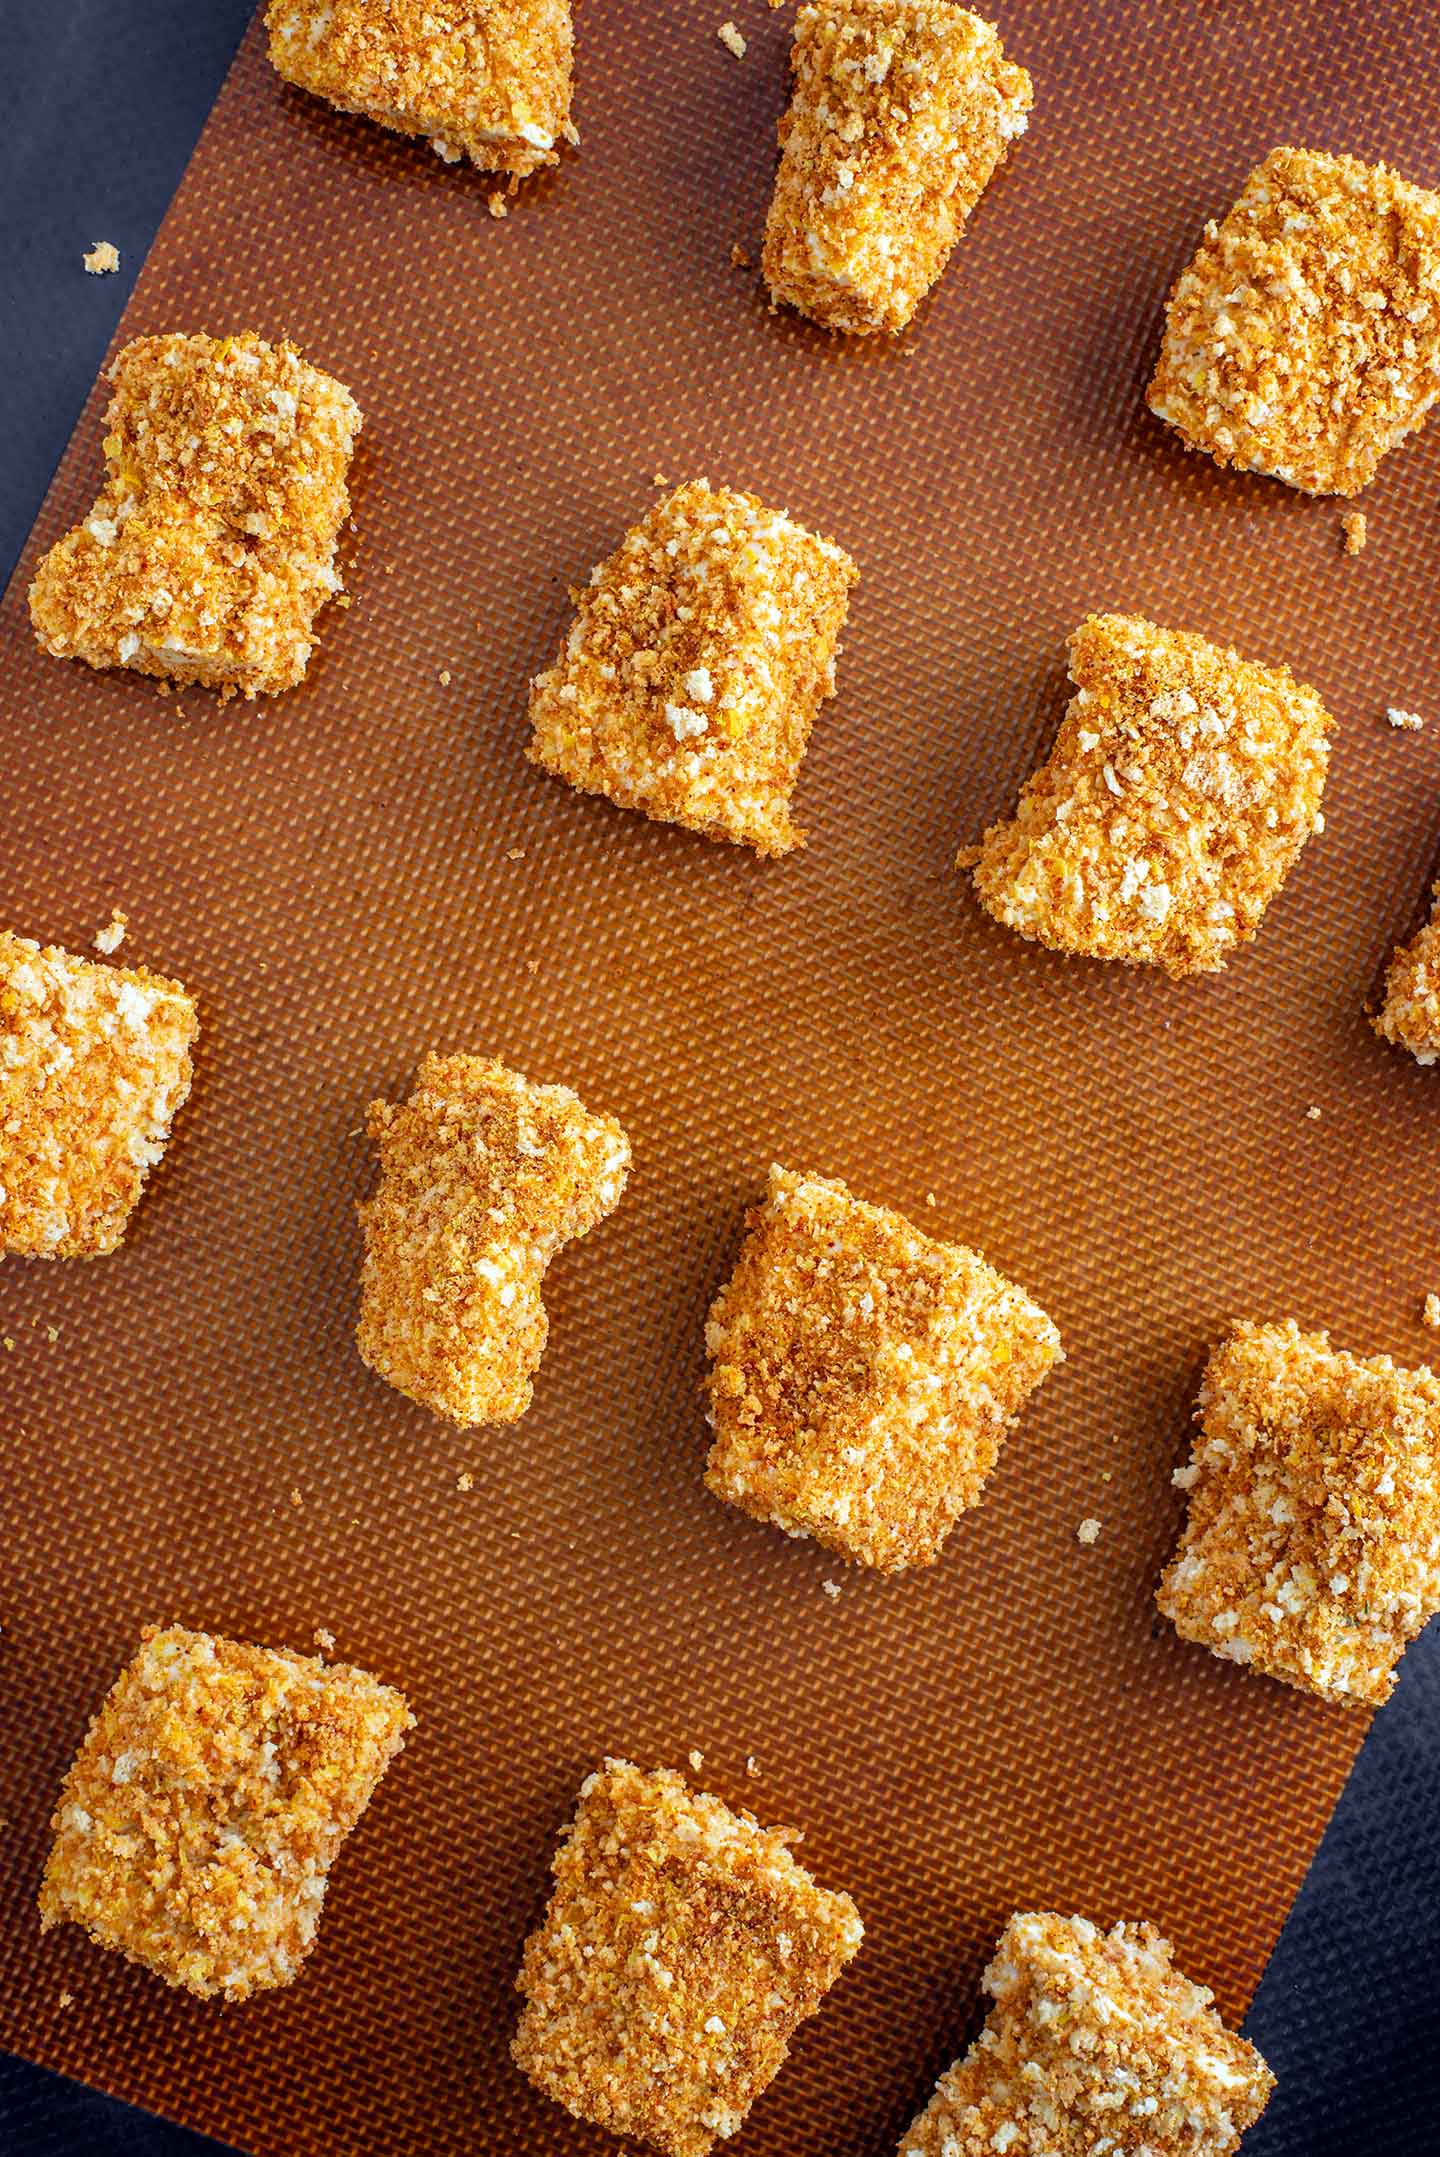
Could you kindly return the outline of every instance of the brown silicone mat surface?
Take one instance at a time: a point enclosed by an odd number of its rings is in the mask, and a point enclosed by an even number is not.
[[[141,280],[124,329],[284,332],[353,387],[364,409],[346,611],[330,610],[307,684],[252,708],[49,661],[32,646],[22,596],[37,552],[88,504],[100,471],[99,394],[82,419],[4,610],[5,924],[82,951],[117,903],[132,920],[122,955],[180,974],[203,1003],[195,1092],[121,1253],[101,1261],[2,1266],[0,2043],[261,2152],[603,2150],[509,2068],[513,1974],[575,1786],[606,1750],[683,1766],[768,1820],[802,1822],[812,1868],[859,1900],[869,1941],[744,2131],[753,2157],[880,2157],[971,2029],[988,1943],[1018,1904],[1154,1918],[1231,2018],[1243,2012],[1366,1725],[1178,1642],[1149,1601],[1182,1508],[1170,1486],[1206,1346],[1233,1313],[1330,1324],[1341,1344],[1421,1360],[1420,1297],[1436,1274],[1435,1077],[1373,1039],[1362,1015],[1392,943],[1416,924],[1440,835],[1439,430],[1391,455],[1367,498],[1369,551],[1342,557],[1338,508],[1191,459],[1141,405],[1166,286],[1259,155],[1281,140],[1389,157],[1414,180],[1440,183],[1440,13],[1417,6],[1007,2],[1001,31],[1036,79],[1035,119],[904,343],[836,342],[767,306],[730,246],[758,250],[790,19],[743,0],[744,61],[718,43],[713,0],[591,0],[579,20],[578,151],[494,223],[478,177],[279,85],[253,29]],[[934,1569],[881,1580],[751,1522],[702,1490],[701,1321],[771,1158],[828,1172],[987,1254],[1042,1298],[1070,1350]],[[88,1717],[147,1619],[170,1617],[262,1642],[308,1646],[315,1631],[410,1694],[421,1725],[338,1863],[317,1952],[296,1988],[230,2010],[196,2003],[33,1916],[50,1803]],[[1322,835],[1229,973],[1189,984],[1045,954],[982,916],[951,858],[1012,802],[1060,715],[1065,632],[1091,607],[1133,608],[1294,665],[1341,721]],[[523,761],[525,683],[564,633],[567,592],[652,498],[655,473],[740,483],[844,542],[862,566],[839,674],[796,797],[809,849],[773,865],[575,795]],[[637,1159],[620,1211],[551,1272],[552,1338],[531,1414],[513,1429],[462,1437],[371,1378],[353,1351],[363,1112],[432,1046],[491,1050],[622,1118]],[[1392,702],[1432,712],[1418,737],[1384,726]]]

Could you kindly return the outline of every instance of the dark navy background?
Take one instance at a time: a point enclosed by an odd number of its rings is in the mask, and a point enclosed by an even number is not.
[[[0,337],[0,574],[12,568],[142,261],[252,11],[252,0],[0,0],[0,49],[11,80],[0,138]],[[1261,1988],[1247,2030],[1280,2076],[1277,2097],[1244,2146],[1247,2157],[1440,2157],[1440,1624],[1407,1655],[1399,1692],[1378,1718]],[[0,2055],[0,2157],[202,2157],[217,2147]],[[122,256],[119,275],[87,276],[80,255],[99,239],[115,242]]]

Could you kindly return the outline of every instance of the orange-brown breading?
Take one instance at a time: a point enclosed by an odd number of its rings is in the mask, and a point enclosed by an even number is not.
[[[1396,949],[1387,973],[1383,1006],[1372,1022],[1377,1032],[1386,1040],[1409,1051],[1423,1067],[1440,1060],[1440,881],[1434,886],[1432,916],[1408,944]]]
[[[1363,1360],[1332,1349],[1324,1332],[1308,1334],[1288,1325],[1240,1324],[1210,1357],[1197,1406],[1200,1431],[1190,1462],[1173,1480],[1190,1494],[1186,1528],[1157,1593],[1157,1605],[1183,1635],[1232,1660],[1334,1701],[1379,1704],[1390,1695],[1403,1648],[1440,1609],[1440,1379],[1426,1365],[1408,1371],[1384,1356]]]
[[[373,1196],[359,1207],[365,1242],[358,1347],[367,1364],[400,1391],[463,1427],[516,1420],[528,1407],[549,1328],[540,1292],[548,1262],[565,1242],[585,1234],[615,1208],[625,1185],[631,1155],[626,1136],[614,1119],[590,1113],[568,1087],[533,1083],[494,1060],[471,1055],[430,1055],[420,1065],[414,1090],[405,1104],[373,1103],[366,1126],[380,1153],[380,1179]]]
[[[249,333],[220,339],[174,334],[134,340],[119,353],[109,373],[116,390],[106,414],[106,482],[87,517],[44,555],[30,589],[30,613],[39,642],[51,655],[254,695],[287,689],[302,679],[313,645],[313,618],[341,583],[334,566],[337,536],[350,508],[345,476],[362,417],[347,388],[304,361],[289,343],[273,346]]]
[[[149,1628],[94,1719],[63,1787],[52,1823],[55,1837],[39,1897],[42,1929],[75,1921],[95,1940],[199,1996],[235,1999],[292,1982],[314,1942],[332,1862],[414,1721],[402,1696],[360,1670],[175,1628]]]
[[[1332,722],[1315,692],[1281,669],[1258,665],[1197,635],[1161,629],[1136,616],[1090,616],[1070,638],[1070,672],[1076,687],[1050,756],[1025,785],[1015,817],[990,827],[978,849],[961,851],[981,902],[997,920],[1059,951],[1161,966],[1172,978],[1222,969],[1229,950],[1250,939],[1320,817]]]
[[[118,1247],[148,1171],[163,1155],[173,1117],[188,1096],[191,1080],[190,1050],[199,1028],[195,1005],[179,982],[150,972],[105,965],[0,930],[0,1252],[62,1257],[104,1254]]]
[[[516,2063],[537,2086],[576,2116],[675,2157],[706,2157],[717,2139],[732,2136],[785,2061],[793,2032],[818,2006],[861,1944],[864,1929],[850,1896],[821,1889],[786,1847],[795,1831],[766,1830],[709,1794],[693,1794],[679,1775],[611,1759],[582,1784],[578,1809],[552,1864],[556,1884],[543,1920],[528,1941],[516,1985],[526,2000],[511,2049]]]
[[[941,272],[1006,148],[1025,128],[1033,94],[1027,72],[1006,60],[994,26],[948,0],[815,0],[797,11],[792,51],[793,89],[779,132],[782,155],[766,226],[762,268],[772,294],[828,328],[860,333],[901,331]]]
[[[1234,206],[1221,221],[1208,223],[1200,249],[1169,295],[1162,351],[1147,396],[1152,411],[1175,427],[1187,444],[1222,463],[1268,473],[1307,493],[1354,496],[1369,482],[1383,453],[1421,425],[1440,388],[1440,196],[1407,183],[1386,166],[1294,148],[1279,148],[1252,172]]]
[[[763,854],[780,854],[804,842],[790,815],[791,796],[819,706],[834,690],[834,663],[856,568],[844,551],[745,495],[700,481],[683,486],[650,510],[576,597],[577,613],[563,650],[530,687],[531,760],[580,789],[711,836],[748,844]]]
[[[560,139],[577,140],[570,119],[573,39],[570,0],[270,0],[266,16],[271,62],[283,77],[344,111],[357,113],[399,133],[428,138],[439,156],[452,162],[464,157],[483,170],[523,175],[558,160]]]
[[[1005,1435],[1029,1396],[1063,1354],[1057,1329],[1040,1307],[972,1250],[935,1241],[892,1212],[856,1199],[843,1183],[772,1168],[766,1203],[753,1211],[735,1271],[714,1302],[707,1329],[709,1412],[715,1435],[705,1475],[710,1491],[795,1536],[809,1536],[854,1561],[886,1572],[933,1561],[959,1514],[978,1502]]]
[[[941,2079],[932,2099],[899,2142],[899,2157],[1169,2157],[1229,2157],[1269,2101],[1275,2078],[1257,2050],[1225,2027],[1213,2008],[1213,1995],[1175,1970],[1170,1945],[1149,1925],[1117,1924],[1107,1935],[1086,1918],[1022,1912],[1010,1919],[982,1981],[995,2003],[978,2041]]]

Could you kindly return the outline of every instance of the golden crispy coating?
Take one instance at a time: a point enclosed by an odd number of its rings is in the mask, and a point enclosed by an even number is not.
[[[149,1630],[93,1720],[63,1788],[52,1822],[55,1836],[40,1895],[42,1930],[72,1920],[98,1942],[198,1996],[236,1999],[293,1981],[315,1940],[331,1863],[414,1721],[402,1696],[359,1670],[284,1651],[270,1651],[175,1627]]]
[[[333,566],[339,530],[350,509],[345,475],[362,418],[348,389],[305,362],[291,345],[270,346],[253,334],[219,339],[175,334],[134,340],[120,352],[109,373],[116,390],[106,415],[107,480],[88,517],[45,554],[30,589],[30,612],[39,642],[51,654],[254,695],[290,688],[302,678],[312,649],[314,615],[341,583]]]
[[[1014,819],[991,826],[978,850],[961,850],[960,866],[972,866],[979,900],[999,921],[1059,951],[1161,966],[1172,978],[1222,969],[1229,950],[1251,938],[1311,831],[1318,829],[1332,723],[1317,695],[1282,668],[1263,667],[1193,634],[1160,629],[1136,616],[1090,616],[1070,639],[1070,672],[1076,688],[1050,756],[1026,784]]]
[[[856,568],[845,552],[746,495],[699,481],[681,487],[647,514],[575,597],[578,611],[561,654],[530,686],[531,760],[573,785],[654,817],[777,855],[804,842],[790,815],[790,799],[820,703],[834,692],[834,663]]]
[[[148,1171],[163,1155],[173,1117],[188,1096],[191,1080],[190,1049],[199,1028],[195,1005],[179,982],[147,971],[107,966],[0,930],[0,1252],[63,1257],[107,1253],[118,1247]]]
[[[540,1294],[546,1267],[562,1244],[585,1234],[615,1208],[625,1185],[631,1153],[625,1134],[612,1118],[591,1114],[568,1087],[534,1084],[496,1061],[470,1055],[430,1055],[420,1065],[414,1092],[403,1106],[374,1102],[366,1125],[380,1152],[380,1179],[374,1195],[359,1207],[365,1242],[358,1346],[365,1363],[402,1392],[463,1427],[516,1420],[528,1407],[549,1327]]]
[[[1434,887],[1431,919],[1406,946],[1397,947],[1388,970],[1383,1005],[1373,1024],[1381,1037],[1409,1051],[1423,1067],[1434,1064],[1440,1056],[1440,881]]]
[[[573,39],[570,0],[270,0],[266,17],[271,62],[283,77],[344,111],[357,113],[403,134],[426,137],[446,162],[466,157],[479,168],[522,176],[558,160],[560,139],[577,140],[570,119]]]
[[[1190,1463],[1173,1480],[1190,1493],[1187,1526],[1157,1593],[1157,1605],[1182,1634],[1222,1656],[1334,1701],[1379,1704],[1389,1696],[1404,1646],[1440,1608],[1440,1380],[1425,1366],[1407,1371],[1384,1356],[1363,1360],[1332,1350],[1326,1333],[1304,1334],[1294,1324],[1238,1326],[1210,1358],[1198,1401],[1200,1432]]]
[[[714,1302],[707,1329],[709,1411],[715,1434],[705,1476],[710,1491],[796,1536],[809,1536],[860,1564],[889,1572],[934,1560],[958,1515],[978,1502],[1007,1430],[1062,1352],[1058,1331],[1039,1306],[971,1250],[927,1238],[897,1214],[854,1198],[843,1183],[773,1168],[766,1203],[753,1211],[735,1271]]]
[[[1306,493],[1354,496],[1369,482],[1383,453],[1420,425],[1440,389],[1440,196],[1407,183],[1385,165],[1370,167],[1350,157],[1280,147],[1252,172],[1236,204],[1220,223],[1208,223],[1200,249],[1171,291],[1161,354],[1147,395],[1150,408],[1179,431],[1187,445],[1229,465],[1270,473]]]
[[[902,330],[942,271],[974,207],[1012,139],[1024,131],[1033,96],[1029,75],[1005,59],[995,27],[948,0],[818,0],[798,10],[792,47],[793,91],[779,130],[782,155],[767,221],[762,266],[771,294],[827,327],[859,333]]]
[[[1175,1971],[1170,1945],[1149,1925],[1116,1924],[1107,1935],[1085,1918],[1023,1912],[1010,1919],[983,1981],[995,2004],[978,2042],[941,2079],[933,2098],[900,2142],[899,2157],[1167,2157],[1228,2157],[1268,2103],[1275,2079],[1259,2052],[1225,2028],[1212,2006],[1213,1995]]]
[[[672,1771],[645,1772],[613,1758],[581,1786],[579,1807],[553,1862],[555,1885],[544,1919],[527,1942],[516,1986],[526,2000],[512,2046],[514,2060],[538,2087],[577,2116],[676,2157],[705,2157],[717,2139],[733,2135],[785,2061],[794,2029],[813,2013],[861,1944],[863,1925],[849,1896],[821,1889],[788,1851],[794,1830],[766,1830],[708,1794],[693,1794]]]

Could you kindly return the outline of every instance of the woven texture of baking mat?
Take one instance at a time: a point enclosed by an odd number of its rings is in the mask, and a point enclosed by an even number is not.
[[[1201,229],[1275,142],[1351,150],[1440,183],[1440,16],[1419,6],[1008,4],[1000,27],[1037,84],[1034,122],[905,342],[836,342],[767,306],[731,243],[757,254],[790,23],[745,0],[738,64],[698,0],[594,0],[579,12],[578,151],[493,222],[479,178],[279,84],[252,30],[146,268],[123,328],[285,333],[354,388],[364,411],[346,611],[330,610],[307,684],[255,708],[52,662],[32,646],[22,596],[36,556],[91,500],[101,469],[98,391],[77,429],[3,613],[7,796],[0,919],[81,951],[118,903],[132,920],[122,955],[180,974],[203,1005],[195,1091],[122,1251],[104,1261],[2,1266],[0,2043],[259,2152],[601,2151],[508,2066],[513,1972],[579,1779],[608,1750],[683,1766],[768,1820],[803,1823],[807,1862],[861,1904],[868,1942],[744,2131],[755,2157],[880,2157],[973,2027],[986,1951],[1016,1905],[1154,1918],[1232,2019],[1243,2012],[1366,1723],[1226,1666],[1161,1627],[1149,1598],[1182,1512],[1170,1485],[1206,1347],[1233,1314],[1330,1324],[1341,1344],[1421,1360],[1420,1294],[1437,1281],[1435,1077],[1373,1040],[1363,1017],[1391,944],[1416,924],[1440,839],[1440,730],[1394,735],[1381,715],[1440,682],[1435,432],[1391,456],[1367,498],[1369,551],[1341,556],[1338,509],[1191,459],[1141,405],[1164,293]],[[871,1579],[722,1507],[702,1489],[701,1322],[771,1158],[828,1172],[987,1254],[1044,1301],[1070,1350],[934,1569]],[[316,1629],[411,1696],[420,1726],[337,1864],[317,1953],[294,1989],[227,2010],[178,1996],[67,1930],[40,1942],[33,1908],[53,1794],[93,1709],[147,1619],[171,1617],[261,1642],[308,1646]],[[951,857],[1011,803],[1060,715],[1065,632],[1093,607],[1133,608],[1295,666],[1341,721],[1322,835],[1229,973],[1189,984],[1045,954],[981,915]],[[743,484],[847,544],[863,570],[838,675],[796,797],[809,849],[772,865],[576,796],[523,761],[525,683],[565,632],[567,592],[652,498],[655,473]],[[371,1378],[353,1351],[363,1110],[433,1046],[492,1051],[623,1119],[637,1163],[620,1211],[551,1272],[552,1337],[531,1414],[511,1430],[461,1437]]]

